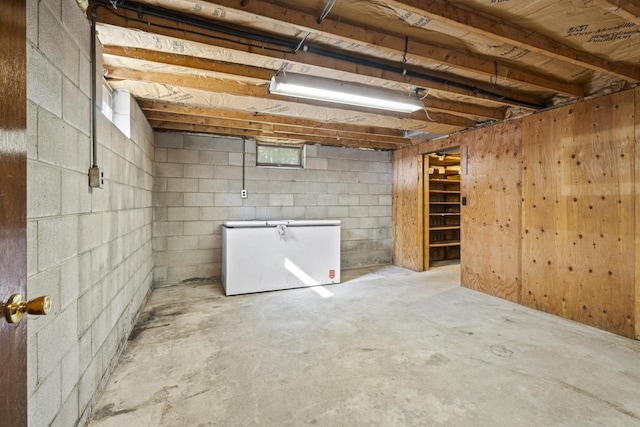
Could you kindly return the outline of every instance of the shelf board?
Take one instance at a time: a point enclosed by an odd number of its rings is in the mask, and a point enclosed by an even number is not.
[[[443,241],[435,243],[431,243],[430,242],[429,247],[443,247],[460,246],[460,241]]]
[[[429,204],[432,205],[459,205],[460,203],[460,201],[451,202],[439,201],[429,201]]]
[[[447,212],[443,213],[429,213],[429,216],[460,216],[460,213],[458,212]]]
[[[430,226],[429,231],[434,231],[453,230],[457,230],[461,229],[461,226],[457,225],[459,226],[441,226],[431,227]]]
[[[429,193],[438,194],[459,194],[462,192],[458,190],[429,190]]]
[[[438,179],[437,179],[429,179],[429,182],[438,183],[447,183],[456,184],[460,184],[461,181],[459,180]]]

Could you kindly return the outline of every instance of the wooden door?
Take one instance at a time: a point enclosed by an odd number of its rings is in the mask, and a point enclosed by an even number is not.
[[[12,294],[19,293],[26,296],[26,88],[26,11],[25,0],[6,0],[0,8],[0,300],[3,305]],[[25,321],[10,325],[4,318],[4,307],[0,319],[0,348],[2,353],[0,361],[0,425],[15,426],[27,426],[27,377],[26,353],[27,325]]]

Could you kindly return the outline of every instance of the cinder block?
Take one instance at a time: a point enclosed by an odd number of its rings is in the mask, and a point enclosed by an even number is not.
[[[291,194],[270,194],[269,197],[269,206],[293,206],[293,195]]]
[[[173,236],[167,238],[167,249],[170,251],[195,250],[199,248],[198,242],[199,244],[198,236]]]
[[[229,153],[225,151],[199,151],[199,164],[220,165],[229,165]],[[240,161],[240,167],[242,164]]]
[[[168,221],[185,221],[200,220],[200,208],[196,207],[168,207]]]
[[[27,217],[33,218],[58,215],[60,213],[61,197],[61,178],[59,169],[47,165],[36,161],[27,161]]]
[[[365,205],[369,206],[374,205],[378,205],[379,200],[379,196],[373,195],[360,195],[359,198],[359,204],[361,205]]]
[[[53,115],[41,109],[38,114],[38,156],[40,161],[74,169],[78,167],[78,140],[77,131],[70,125]]]
[[[45,110],[59,117],[62,117],[62,74],[46,57],[29,43],[27,43],[27,68],[29,71],[27,74],[27,98]]]
[[[324,206],[307,206],[304,210],[303,218],[316,219],[323,219],[328,217],[328,207]]]
[[[391,206],[392,204],[392,197],[389,193],[389,195],[379,195],[378,198],[378,204],[384,206]]]
[[[37,352],[37,334],[32,334],[27,337],[27,397],[31,397],[34,392],[35,392],[37,384],[37,371],[38,367]]]
[[[37,149],[38,121],[37,117],[38,113],[38,107],[33,102],[27,101],[27,131],[26,135],[27,143],[27,159],[37,159]]]
[[[52,219],[39,221],[38,226],[38,266],[40,270],[44,270],[53,266],[61,263],[78,253],[78,222],[75,216],[69,217],[60,217]]]
[[[27,276],[29,277],[37,273],[38,270],[37,265],[37,221],[33,220],[27,222]]]
[[[251,206],[244,206],[240,207],[233,207],[229,208],[229,213],[227,219],[230,220],[252,220],[256,218],[256,208]]]
[[[337,159],[327,159],[327,168],[328,170],[337,171],[349,171],[349,160],[345,159],[341,159],[339,158]]]
[[[335,218],[339,219],[344,218],[349,216],[349,207],[347,206],[329,206],[327,212],[327,216],[330,218]]]
[[[154,161],[157,163],[163,163],[167,162],[167,158],[168,156],[167,152],[168,148],[155,148],[154,151]]]
[[[110,259],[109,244],[104,244],[95,248],[91,250],[92,268],[92,283],[94,284],[103,279],[107,274],[110,270]]]
[[[60,299],[59,304],[61,309],[65,309],[69,305],[77,299],[79,287],[79,257],[74,257],[60,266]],[[62,397],[66,399],[66,396]]]
[[[198,192],[224,193],[229,192],[229,181],[222,179],[199,179],[199,185]]]
[[[166,266],[162,266],[160,267],[155,267],[153,270],[153,279],[154,281],[163,282],[167,280],[167,268]]]
[[[56,415],[50,427],[67,427],[73,425],[83,425],[83,423],[78,421],[78,415],[80,412],[78,405],[78,391],[77,387],[74,387]],[[64,382],[65,378],[63,373],[62,379]]]
[[[206,235],[198,236],[199,241],[198,246],[199,249],[207,249],[222,248],[222,238],[220,234],[215,234],[213,235]]]
[[[221,179],[238,180],[242,179],[242,168],[235,166],[213,166],[213,178]]]
[[[317,151],[318,146],[314,145],[307,144],[306,146],[305,144],[305,156],[310,157],[317,157],[318,155],[318,149]]]
[[[198,163],[199,153],[197,150],[179,149],[175,149],[167,148],[167,162],[174,163]]]
[[[90,56],[90,43],[86,41],[90,39],[90,26],[89,22],[75,0],[61,0],[62,11],[61,18],[66,31],[73,37],[75,42],[82,50],[85,56]]]
[[[176,177],[181,178],[179,177],[189,176],[184,174],[185,169],[185,165],[181,164],[173,163],[157,163],[155,166],[155,176],[160,177]]]
[[[155,237],[152,239],[153,251],[166,251],[168,246],[167,247],[168,237]]]
[[[94,322],[91,327],[92,343],[92,353],[97,354],[104,343],[108,335],[111,330],[110,317],[110,311],[105,308],[99,315]]]
[[[157,148],[184,148],[184,135],[179,133],[165,132],[154,132],[154,146]]]
[[[44,427],[49,425],[58,411],[61,403],[61,380],[60,367],[58,366],[56,370],[49,375],[40,385],[29,399],[27,407],[28,412],[27,416],[29,421],[29,426],[36,427]]]
[[[216,174],[215,173],[214,166],[210,165],[195,165],[189,164],[184,166],[184,176],[191,178],[214,178]],[[225,176],[221,178],[226,178]]]
[[[77,74],[75,80],[66,78],[63,78],[63,119],[82,132],[86,135],[90,135],[90,108],[91,104],[89,99],[77,86]],[[77,66],[77,56],[76,58],[76,68]]]
[[[38,47],[48,59],[59,67],[64,74],[75,83],[78,83],[79,48],[70,35],[63,27],[59,19],[53,14],[51,9],[43,4],[40,5],[39,12]],[[60,8],[55,12],[59,17]]]
[[[359,203],[359,196],[357,195],[340,195],[339,198],[339,204],[345,206],[357,206]]]
[[[283,207],[276,207],[258,206],[256,209],[256,219],[260,220],[279,219],[283,218]]]
[[[198,179],[192,178],[167,178],[167,192],[198,192]]]
[[[68,171],[62,171],[62,198],[61,202],[62,208],[62,214],[70,214],[90,212],[91,210],[91,191],[88,182],[87,172],[83,173]]]
[[[153,204],[156,207],[181,206],[184,206],[184,193],[154,193],[153,198],[154,199]]]
[[[193,221],[184,223],[184,236],[190,235],[194,235],[213,234],[215,230],[216,225],[216,221]]]
[[[79,346],[77,342],[74,342],[70,349],[62,359],[61,364],[61,397],[64,402],[66,400],[74,389],[79,379],[79,355],[78,350]]]
[[[102,357],[94,357],[90,362],[86,370],[81,374],[81,378],[78,384],[79,402],[79,407],[84,408],[90,402],[100,383],[100,380],[102,376]],[[89,354],[92,354],[91,349],[89,349]]]
[[[328,160],[325,158],[307,157],[306,160],[305,164],[305,168],[310,169],[328,170]]]
[[[91,256],[90,252],[88,252],[79,255],[78,260],[78,293],[80,294],[84,293],[88,289],[89,289],[92,283],[91,280]]]
[[[73,304],[59,314],[48,324],[41,329],[38,334],[38,381],[43,382],[59,364],[63,356],[70,351],[73,346],[76,342],[77,332],[77,305]]]
[[[102,244],[103,231],[102,230],[102,213],[94,213],[92,214],[80,215],[78,218],[78,223],[79,227],[78,232],[79,238],[78,247],[78,251],[82,253],[92,249]]]
[[[349,206],[349,216],[354,217],[359,217],[368,216],[370,207],[368,206]]]
[[[210,193],[184,193],[184,206],[214,206],[214,194]]]
[[[230,218],[230,207],[201,207],[200,210],[200,217],[199,219],[203,220],[224,221]]]
[[[305,207],[285,206],[281,208],[282,212],[280,219],[305,219],[306,209]]]
[[[373,206],[369,207],[369,215],[372,216],[376,216],[391,217],[392,211],[391,206]]]
[[[306,192],[310,194],[327,194],[328,192],[328,188],[327,183],[307,182],[306,185]]]
[[[215,193],[215,206],[242,206],[243,199],[241,198],[240,193]]]
[[[320,196],[313,194],[293,194],[293,202],[295,206],[314,206],[318,204],[318,199]]]

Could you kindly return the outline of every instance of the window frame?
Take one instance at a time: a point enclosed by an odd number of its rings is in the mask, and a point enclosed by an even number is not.
[[[305,169],[306,148],[305,150],[306,145],[270,144],[272,143],[256,143],[256,166],[259,167],[269,168],[292,169]],[[298,157],[299,161],[298,164],[259,162],[259,151],[261,147],[281,148],[294,149],[298,150]]]

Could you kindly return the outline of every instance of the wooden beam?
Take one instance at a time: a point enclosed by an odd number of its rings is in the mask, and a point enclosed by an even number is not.
[[[298,135],[300,139],[316,136],[338,141],[343,139],[350,140],[361,140],[367,142],[391,143],[401,145],[411,145],[411,140],[403,138],[385,136],[358,134],[343,132],[337,132],[330,130],[300,127],[274,124],[259,123],[251,121],[205,117],[195,115],[170,113],[153,111],[147,111],[143,110],[148,120],[159,121],[166,121],[180,123],[202,125],[226,128],[232,128],[261,131],[276,134],[281,134]]]
[[[191,88],[240,96],[252,97],[282,101],[292,103],[311,105],[330,108],[338,110],[354,111],[382,116],[398,117],[398,113],[381,110],[373,110],[365,107],[345,106],[333,103],[308,100],[270,94],[266,86],[255,86],[228,80],[209,79],[193,74],[174,74],[110,66],[106,57],[104,67],[107,77],[118,79],[143,81]],[[426,114],[425,111],[418,111],[414,113],[403,115],[404,118],[420,121],[431,122],[464,128],[472,128],[476,126],[476,121],[463,117],[440,112]]]
[[[342,139],[338,141],[326,138],[314,137],[305,137],[301,138],[300,135],[284,134],[253,130],[245,130],[241,129],[190,124],[162,121],[150,120],[149,123],[155,129],[173,130],[221,135],[253,137],[258,138],[262,137],[267,138],[276,138],[280,140],[285,140],[299,142],[306,142],[324,145],[340,146],[356,148],[387,149],[397,149],[404,145],[390,143],[370,142],[355,140]]]
[[[232,0],[214,0],[216,5],[247,13],[253,20],[257,14],[264,20],[270,20],[276,23],[292,25],[302,32],[322,35],[343,41],[343,46],[351,43],[401,57],[405,51],[407,59],[415,59],[421,61],[434,62],[487,77],[504,79],[531,87],[578,97],[584,96],[584,89],[579,85],[560,80],[550,75],[546,75],[491,57],[469,52],[459,52],[448,47],[443,47],[413,39],[407,40],[403,37],[377,29],[373,30],[328,17],[318,24],[317,16],[298,10],[261,0],[242,1]],[[164,6],[171,7],[169,2]]]
[[[604,7],[610,12],[619,16],[639,26],[640,26],[640,5],[637,1],[631,0],[595,0],[599,3]]]
[[[488,37],[513,46],[542,54],[575,65],[617,77],[622,79],[636,81],[640,80],[640,68],[634,65],[612,62],[589,53],[568,46],[558,41],[532,30],[518,27],[503,20],[498,20],[475,12],[469,9],[463,9],[452,6],[447,2],[432,0],[428,1],[420,0],[389,0],[388,3],[432,20],[438,21],[459,29]],[[625,17],[629,19],[636,13],[634,22],[638,23],[637,13],[640,9],[640,5],[634,5],[630,0],[597,0],[616,7],[616,13],[627,12]]]
[[[139,99],[137,101],[143,111],[154,111],[196,116],[226,119],[233,119],[249,122],[269,124],[279,124],[293,126],[327,130],[334,132],[347,132],[355,134],[374,134],[380,136],[387,136],[395,138],[400,138],[404,136],[404,131],[395,129],[328,122],[323,122],[307,119],[298,118],[260,113],[254,113],[236,110],[227,110],[215,108],[191,107],[159,101]]]
[[[105,12],[104,8],[97,8],[97,21],[120,27],[136,29],[148,33],[211,45],[215,42],[220,48],[260,55],[261,58],[272,58],[282,61],[278,64],[288,64],[353,74],[396,82],[432,90],[446,92],[466,97],[470,100],[480,99],[502,105],[506,105],[536,110],[533,105],[545,106],[545,101],[538,96],[532,95],[486,82],[473,80],[441,72],[429,71],[419,67],[403,64],[404,68],[409,72],[404,75],[400,72],[390,71],[380,66],[363,65],[356,62],[328,57],[308,52],[284,53],[266,49],[256,49],[250,40],[236,38],[233,42],[220,39],[220,33],[159,18],[148,17],[148,22],[138,22],[136,14],[119,8],[117,14]],[[417,74],[425,77],[416,77]],[[381,60],[380,64],[386,63]],[[394,64],[395,69],[399,66]]]
[[[102,51],[105,55],[105,63],[110,65],[109,56],[131,58],[142,61],[147,61],[153,63],[185,67],[218,73],[236,77],[260,80],[267,84],[275,72],[269,69],[184,55],[131,47],[111,46],[105,46]],[[473,119],[479,117],[484,119],[499,120],[504,119],[504,109],[463,102],[456,102],[429,97],[425,101],[425,105],[429,110],[453,114]]]

